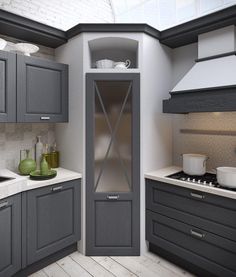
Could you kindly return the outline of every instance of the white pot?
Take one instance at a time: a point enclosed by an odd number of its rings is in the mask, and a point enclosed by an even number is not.
[[[183,172],[189,175],[196,175],[200,176],[205,174],[206,172],[206,162],[208,158],[206,155],[196,154],[183,154]]]
[[[114,61],[106,59],[102,59],[104,60],[100,60],[96,61],[96,67],[99,68],[114,68]]]
[[[222,186],[228,187],[231,188],[236,188],[236,167],[218,167],[217,170],[217,182]]]

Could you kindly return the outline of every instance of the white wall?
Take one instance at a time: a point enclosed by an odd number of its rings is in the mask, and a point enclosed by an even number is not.
[[[2,9],[19,15],[45,24],[59,29],[66,30],[80,23],[93,23],[100,22],[109,23],[114,22],[113,12],[109,0],[101,0],[97,1],[91,0],[69,0],[65,1],[53,0],[0,0],[0,9]]]
[[[175,165],[182,165],[181,153],[206,153],[210,158],[207,164],[209,170],[218,166],[235,166],[236,162],[236,156],[235,152],[236,144],[236,136],[206,135],[186,134],[180,133],[180,129],[189,129],[210,130],[223,131],[221,130],[232,131],[236,131],[236,112],[229,112],[225,113],[192,113],[184,115],[173,115],[173,161]],[[193,44],[178,48],[173,50],[173,81],[172,86],[174,87],[184,74],[192,67],[197,56],[197,44]]]
[[[85,110],[84,89],[85,83],[84,83],[83,60],[83,33],[82,35],[74,37],[65,44],[56,49],[55,53],[57,62],[67,63],[69,66],[69,123],[56,124],[56,137],[59,149],[61,153],[61,166],[65,168],[79,172],[83,174],[82,182],[82,225],[83,227],[82,232],[81,249],[84,250],[85,237],[85,201],[85,177],[84,179],[85,171],[85,144],[84,140],[85,136],[84,116]]]
[[[143,40],[141,68],[141,185],[141,208],[141,251],[143,254],[146,250],[145,233],[145,185],[144,174],[148,172],[168,166],[172,164],[172,115],[162,114],[162,100],[168,98],[168,94],[171,88],[172,72],[172,56],[171,49],[160,44],[159,41],[147,35],[143,35]]]

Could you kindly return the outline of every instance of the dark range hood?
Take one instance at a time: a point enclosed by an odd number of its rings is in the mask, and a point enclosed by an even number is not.
[[[187,73],[177,84],[170,93],[170,99],[164,100],[163,103],[163,113],[179,113],[204,112],[217,112],[236,111],[236,57],[235,46],[236,42],[235,35],[235,26],[230,26],[225,28],[204,34],[199,36],[198,45],[198,59],[192,68]]]

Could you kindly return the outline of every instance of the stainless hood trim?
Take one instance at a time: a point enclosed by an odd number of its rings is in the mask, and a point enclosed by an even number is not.
[[[233,52],[229,52],[222,54],[214,55],[202,58],[196,59],[195,62],[201,62],[213,59],[215,59],[229,56],[236,55],[236,51],[231,51]]]

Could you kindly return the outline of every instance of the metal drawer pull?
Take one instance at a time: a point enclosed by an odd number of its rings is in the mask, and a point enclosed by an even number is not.
[[[8,201],[6,201],[1,203],[0,204],[0,208],[4,208],[4,207],[8,206]]]
[[[195,198],[199,199],[203,199],[206,197],[204,195],[193,193],[191,191],[190,195]]]
[[[202,238],[206,237],[205,236],[205,234],[195,231],[191,229],[190,232],[191,235],[195,237]]]
[[[118,200],[119,199],[119,195],[107,195],[107,199],[112,200]]]
[[[50,120],[50,117],[45,117],[47,116],[43,117],[40,117],[41,120]]]
[[[59,186],[58,187],[54,187],[53,186],[52,191],[57,191],[62,190],[63,186]]]

